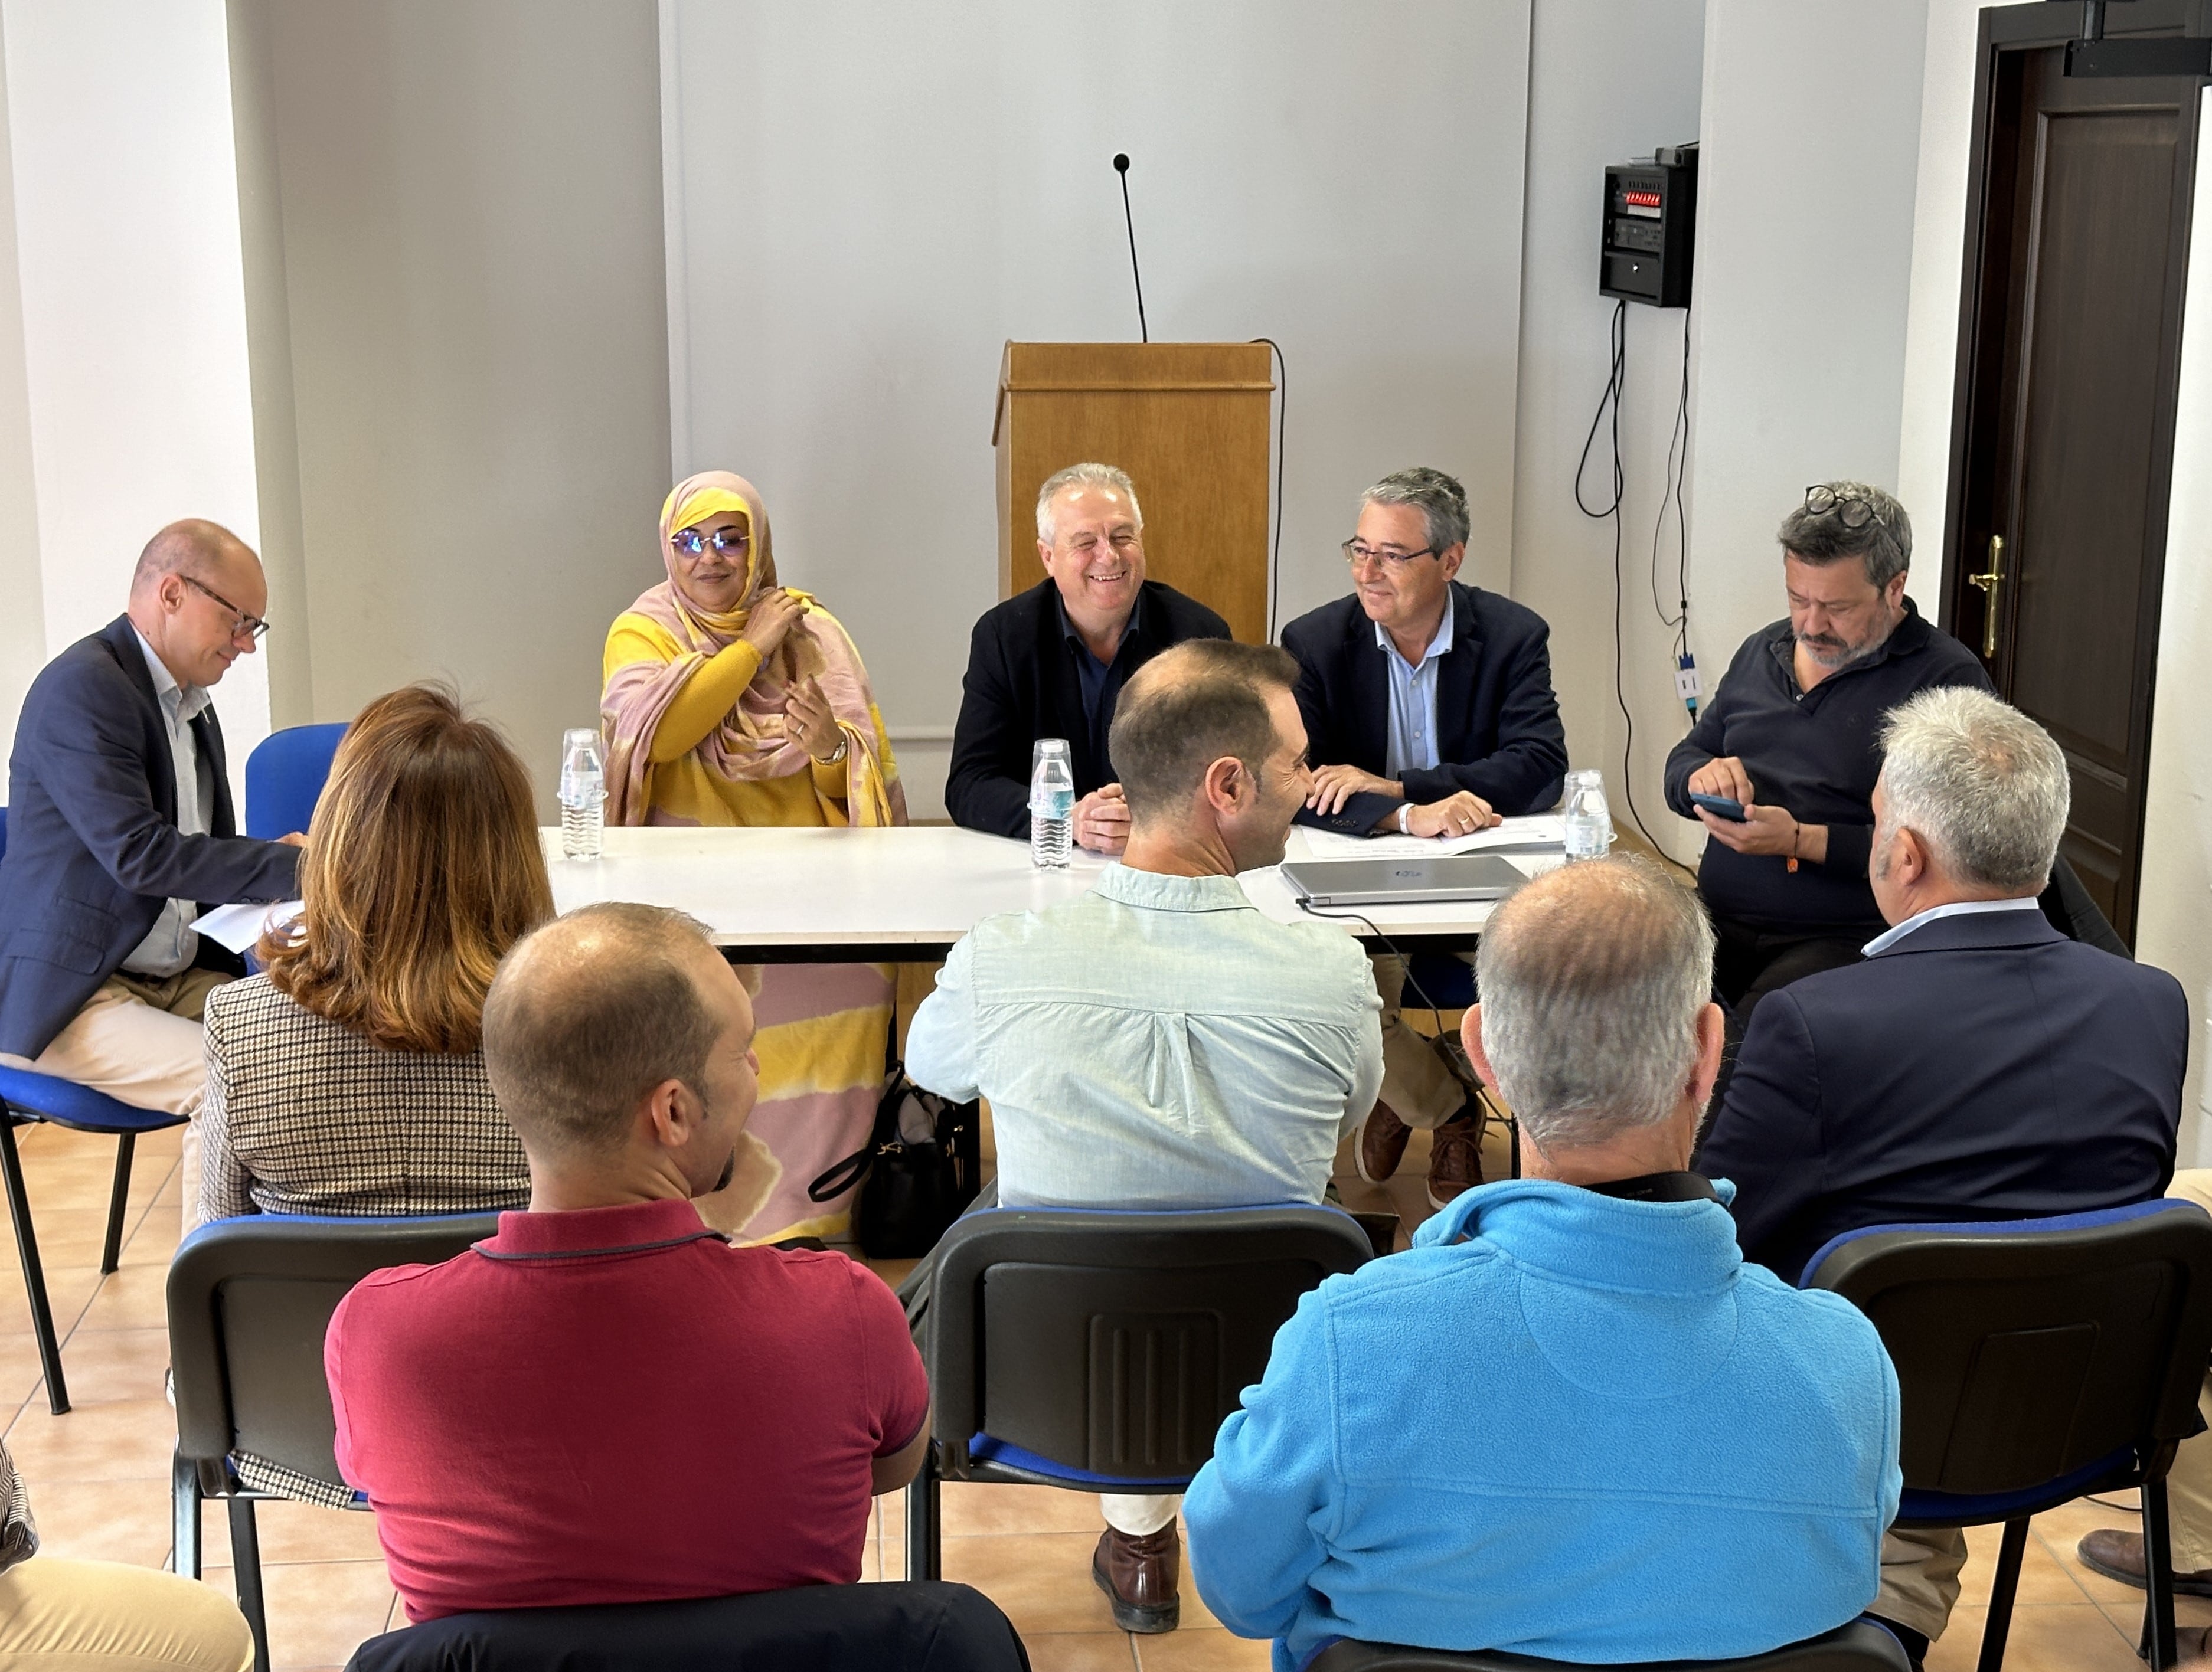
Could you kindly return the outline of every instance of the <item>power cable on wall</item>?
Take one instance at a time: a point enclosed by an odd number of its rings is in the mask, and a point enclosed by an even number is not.
[[[1638,830],[1655,850],[1664,852],[1641,818],[1633,793],[1634,722],[1625,694],[1623,533],[1625,473],[1620,442],[1620,405],[1626,382],[1626,300],[1617,302],[1611,326],[1609,376],[1585,441],[1573,482],[1577,509],[1589,518],[1613,522],[1613,542],[1614,687],[1617,704],[1626,725],[1622,779],[1624,799]],[[1610,412],[1611,500],[1604,506],[1594,508],[1584,498],[1583,483],[1589,456],[1601,425],[1606,422]]]
[[[1287,406],[1286,363],[1280,345],[1270,337],[1250,339],[1253,343],[1266,343],[1273,352],[1277,372],[1277,435],[1275,450],[1277,468],[1274,496],[1274,524],[1268,577],[1267,643],[1275,644],[1279,593],[1279,565],[1282,538]]]

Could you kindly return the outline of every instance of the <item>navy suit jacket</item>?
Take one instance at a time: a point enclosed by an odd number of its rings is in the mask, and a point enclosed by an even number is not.
[[[2156,1198],[2172,1176],[2189,1032],[2185,998],[2172,975],[2065,938],[2039,911],[2013,911],[1937,918],[1863,963],[1810,976],[1771,993],[1758,1005],[1725,1093],[1693,1165],[1705,1176],[1733,1179],[1739,1241],[1746,1256],[1796,1283],[1808,1259],[1833,1235],[1877,1224],[1983,1221],[2097,1210]]]
[[[1080,797],[1115,780],[1112,766],[1091,748],[1077,667],[1066,644],[1054,583],[1048,579],[984,613],[974,627],[945,791],[947,809],[955,825],[1025,840],[1030,833],[1029,789],[1032,745],[1040,737],[1067,739],[1076,794]],[[1141,608],[1129,630],[1127,672],[1132,673],[1160,651],[1189,639],[1231,638],[1227,624],[1210,609],[1157,581],[1143,583]]]
[[[34,1059],[145,936],[171,897],[213,905],[295,897],[298,849],[237,837],[221,730],[212,706],[191,722],[197,749],[213,772],[209,835],[187,835],[177,829],[177,787],[168,736],[142,647],[126,615],[66,649],[33,680],[19,718],[11,760],[6,852],[0,859],[0,1051]]]
[[[1558,803],[1569,757],[1548,664],[1548,626],[1538,614],[1509,599],[1454,581],[1448,588],[1454,623],[1450,651],[1439,660],[1437,675],[1438,767],[1407,770],[1402,778],[1407,799],[1418,805],[1468,790],[1508,817],[1542,810]],[[1386,777],[1390,694],[1389,655],[1354,594],[1300,616],[1284,630],[1283,642],[1302,667],[1297,694],[1314,766],[1347,764]],[[1379,792],[1351,797],[1338,815],[1325,817],[1301,810],[1300,822],[1363,835],[1400,804]]]

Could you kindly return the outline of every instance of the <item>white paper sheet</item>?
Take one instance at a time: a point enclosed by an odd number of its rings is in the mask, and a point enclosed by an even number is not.
[[[1317,859],[1353,857],[1387,858],[1519,849],[1533,851],[1564,849],[1564,819],[1559,814],[1541,814],[1506,819],[1501,825],[1458,838],[1421,838],[1401,835],[1358,837],[1308,827],[1299,829],[1311,857]]]
[[[214,908],[194,921],[191,927],[235,953],[242,954],[256,944],[267,929],[289,922],[305,908],[300,900],[265,904],[232,904]]]

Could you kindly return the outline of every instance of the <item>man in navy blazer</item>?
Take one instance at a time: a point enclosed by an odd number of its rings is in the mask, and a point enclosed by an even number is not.
[[[2171,975],[2066,937],[2039,910],[2069,810],[2068,766],[2057,744],[2033,721],[1983,691],[1957,685],[1928,690],[1893,711],[1884,726],[1885,761],[1873,792],[1872,891],[1890,930],[1866,944],[1865,961],[1808,976],[1769,993],[1753,1015],[1735,1072],[1694,1164],[1702,1174],[1736,1184],[1733,1210],[1744,1255],[1794,1282],[1831,1237],[1870,1225],[2014,1219],[2107,1209],[2157,1198],[2172,1174],[2189,1026],[2184,992]],[[1876,1614],[1928,1639],[1939,1635],[1956,1596],[1965,1542],[1953,1530],[1892,1533]]]
[[[299,839],[270,843],[237,837],[222,740],[207,691],[265,629],[266,585],[256,555],[216,524],[193,520],[165,527],[141,553],[125,615],[57,656],[32,682],[17,724],[10,769],[6,852],[0,859],[0,1060],[65,1077],[143,1107],[191,1113],[204,1082],[199,1013],[209,990],[244,966],[188,927],[204,906],[283,900],[295,894]]]
[[[1282,637],[1302,669],[1297,695],[1309,736],[1315,788],[1299,821],[1349,835],[1457,836],[1557,803],[1568,760],[1548,663],[1548,627],[1539,615],[1508,599],[1457,582],[1470,525],[1463,487],[1443,471],[1417,467],[1389,475],[1365,492],[1354,536],[1342,548],[1355,584],[1352,594],[1297,618]],[[1356,1148],[1360,1175],[1376,1183],[1395,1173],[1413,1127],[1433,1131],[1428,1196],[1438,1210],[1480,1180],[1480,1119],[1471,1091],[1400,1017],[1405,960],[1379,956],[1373,962],[1382,1010],[1386,1074],[1382,1098],[1363,1126]]]

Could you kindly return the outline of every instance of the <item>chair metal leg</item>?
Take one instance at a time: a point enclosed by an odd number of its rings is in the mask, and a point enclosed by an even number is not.
[[[2138,1654],[2148,1660],[2152,1672],[2167,1672],[2175,1666],[2179,1655],[2175,1616],[2170,1528],[2165,1477],[2161,1474],[2145,1479],[2140,1491],[2146,1565],[2146,1594],[2144,1620]]]
[[[906,1489],[906,1578],[909,1580],[934,1580],[941,1578],[941,1486],[933,1445],[926,1450],[922,1467]]]
[[[253,1499],[241,1495],[227,1499],[237,1601],[250,1626],[254,1648],[254,1672],[270,1672],[264,1602]]]
[[[118,1270],[120,1245],[135,1148],[135,1135],[127,1133],[120,1136],[100,1269],[101,1275],[110,1275]]]
[[[2006,1522],[1989,1603],[1985,1627],[1978,1663],[1978,1672],[2001,1672],[2029,1526],[2027,1518]]]
[[[52,1415],[64,1415],[70,1408],[53,1320],[24,1183],[22,1166],[15,1134],[15,1118],[11,1112],[0,1106],[0,1166],[19,1252],[40,1359]]]
[[[197,1579],[202,1577],[201,1506],[203,1499],[197,1465],[179,1455],[173,1458],[173,1570],[179,1577]]]

